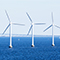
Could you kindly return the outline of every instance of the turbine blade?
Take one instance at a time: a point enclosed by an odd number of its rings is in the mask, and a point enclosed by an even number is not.
[[[52,25],[54,23],[53,14],[53,12],[51,13],[52,17]]]
[[[47,23],[45,23],[33,23],[36,25],[43,25]]]
[[[25,24],[13,23],[11,24],[16,25],[26,26],[25,25]]]
[[[10,23],[6,28],[2,34],[4,34],[10,25]]]
[[[5,12],[10,23],[10,19],[8,14],[6,10],[5,11]]]
[[[60,28],[59,26],[55,25],[55,27]]]
[[[26,12],[27,15],[31,22],[33,22],[28,13]]]
[[[29,30],[27,35],[29,35],[30,32],[33,26],[32,24]]]
[[[44,32],[52,26],[51,24],[50,26],[43,31]]]

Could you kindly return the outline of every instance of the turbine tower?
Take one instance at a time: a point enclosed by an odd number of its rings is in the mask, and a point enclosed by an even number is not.
[[[53,13],[51,13],[52,17],[52,24],[43,31],[44,32],[50,28],[51,26],[52,28],[52,46],[55,46],[54,41],[54,26],[58,28],[60,28],[60,27],[54,24]]]
[[[34,25],[44,25],[46,23],[33,23],[33,22],[28,13],[26,11],[26,13],[28,17],[31,22],[31,25],[27,35],[29,35],[29,34],[32,29],[32,43],[31,47],[34,47]]]
[[[8,25],[2,34],[4,34],[9,27],[9,31],[10,39],[10,43],[9,48],[12,48],[12,24],[15,25],[19,25],[24,26],[24,24],[14,23],[12,23],[6,10],[5,11],[5,12],[9,21],[9,24]]]

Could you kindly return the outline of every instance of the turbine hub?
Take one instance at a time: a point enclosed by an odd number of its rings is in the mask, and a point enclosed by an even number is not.
[[[53,25],[54,27],[54,24]]]
[[[12,22],[9,23],[12,24]]]
[[[34,23],[31,24],[34,25]]]

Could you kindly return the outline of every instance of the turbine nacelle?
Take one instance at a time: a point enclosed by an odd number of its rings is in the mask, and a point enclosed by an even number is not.
[[[31,25],[34,25],[34,23],[31,23]]]
[[[55,25],[53,24],[52,24],[53,26]]]
[[[10,26],[12,23],[13,22],[9,22]]]

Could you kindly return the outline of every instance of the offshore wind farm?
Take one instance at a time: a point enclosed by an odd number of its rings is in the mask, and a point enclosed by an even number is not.
[[[60,7],[59,9],[60,5],[60,1],[56,0],[58,1],[48,0],[50,1],[46,0],[8,0],[10,1],[6,0],[1,0],[0,3],[0,60],[60,60]]]
[[[15,60],[16,59],[21,60],[19,59],[23,60],[27,59],[32,60],[37,60],[41,59],[39,60],[45,59],[43,60],[48,59],[48,60],[53,59],[54,60],[55,59],[59,59],[59,56],[60,58],[58,51],[59,53],[60,43],[59,45],[60,41],[60,40],[59,36],[55,36],[54,38],[54,32],[53,34],[54,30],[54,26],[58,27],[59,29],[60,27],[54,24],[53,16],[53,12],[52,15],[52,23],[49,27],[44,30],[44,32],[51,27],[52,27],[52,36],[48,35],[43,35],[39,36],[41,35],[38,36],[34,35],[34,25],[44,25],[47,23],[33,23],[32,19],[31,18],[28,13],[26,13],[31,23],[31,25],[27,34],[23,35],[25,34],[22,35],[13,37],[12,34],[13,36],[12,31],[12,24],[15,25],[19,25],[24,26],[25,24],[16,23],[12,23],[6,10],[5,11],[5,12],[9,21],[9,24],[8,25],[2,34],[2,36],[0,38],[0,50],[1,48],[3,53],[1,53],[0,54],[2,54],[2,56],[0,55],[1,58],[0,59],[9,59],[9,60],[14,59]],[[7,37],[3,35],[6,31],[8,29],[9,28],[9,35],[8,37]],[[30,30],[32,32],[30,36],[29,37]],[[51,52],[55,52],[54,53],[51,55]],[[49,53],[51,56],[49,58]],[[51,47],[51,43],[52,41],[52,45]],[[8,50],[8,46],[9,44],[9,48]],[[6,56],[9,56],[7,58],[6,57]],[[11,57],[9,57],[10,56],[11,54]],[[9,27],[9,26],[10,26],[10,29]],[[55,45],[54,43],[55,41]],[[4,57],[2,57],[3,55]],[[32,47],[34,48],[31,48]],[[56,52],[58,53],[55,53]],[[58,57],[55,57],[56,56]]]

